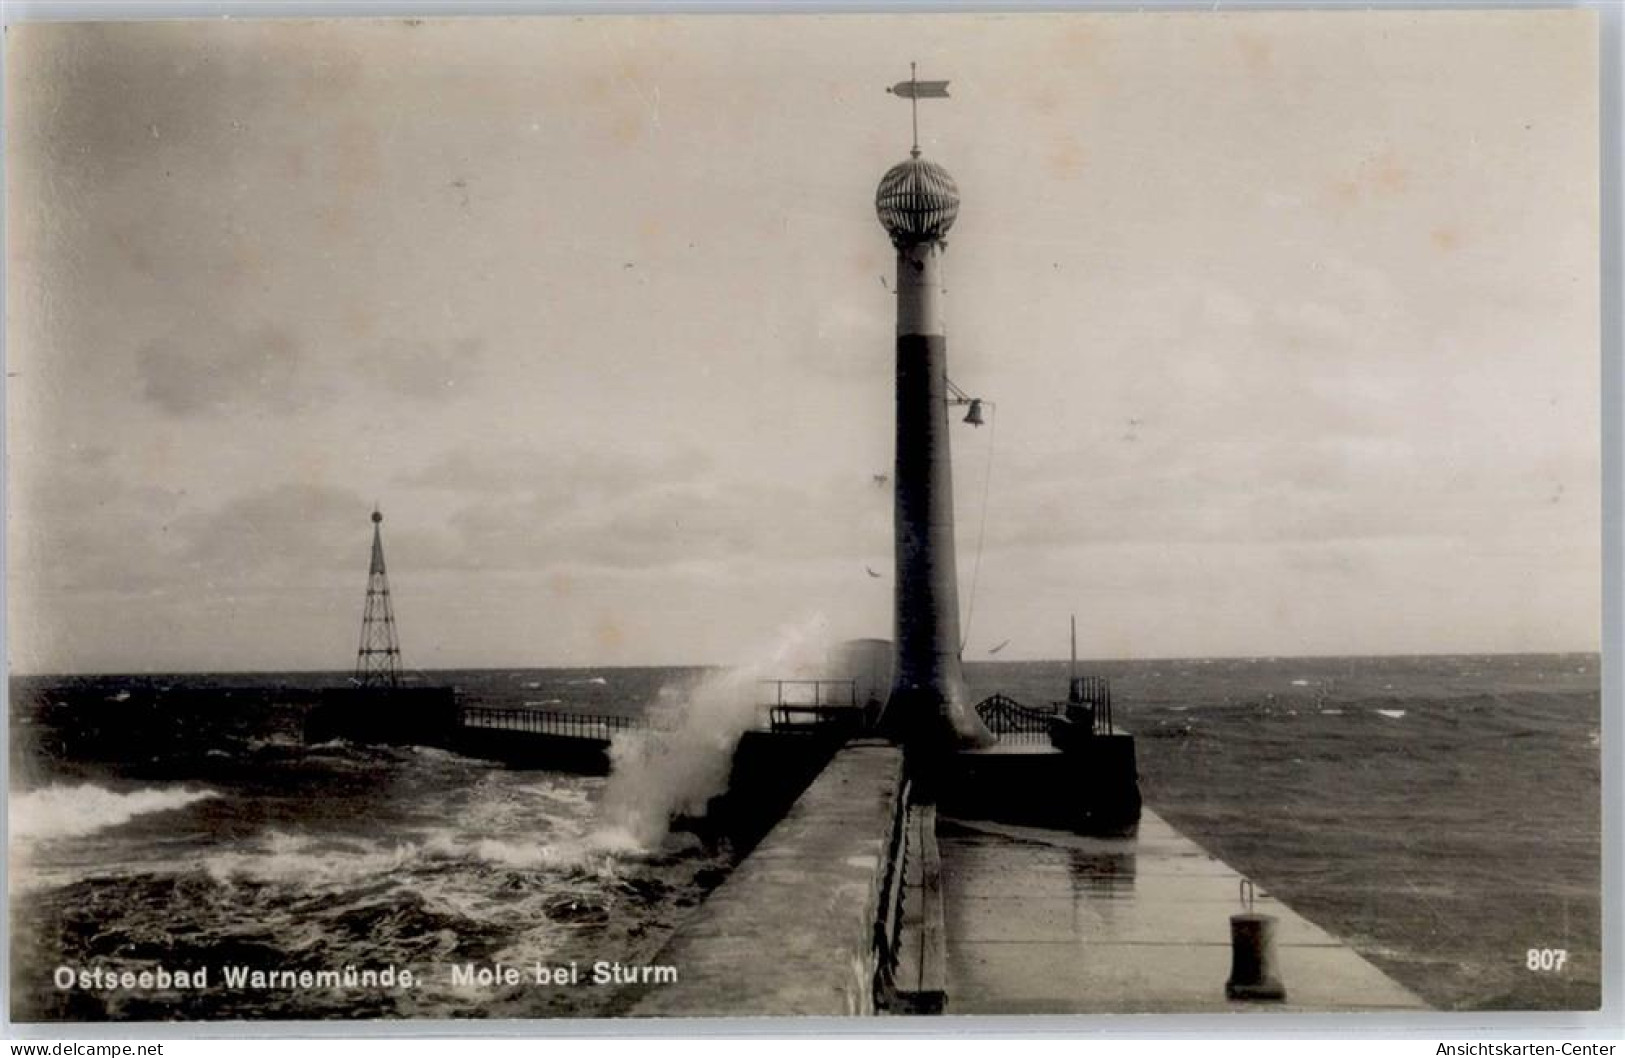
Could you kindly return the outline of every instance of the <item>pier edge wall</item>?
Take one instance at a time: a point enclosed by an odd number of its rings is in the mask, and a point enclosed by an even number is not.
[[[884,742],[859,741],[843,747],[757,847],[679,928],[650,963],[677,969],[676,983],[640,986],[618,1005],[633,1016],[848,1016],[874,1013],[875,929],[888,857],[887,837],[902,806],[904,758],[900,749]]]

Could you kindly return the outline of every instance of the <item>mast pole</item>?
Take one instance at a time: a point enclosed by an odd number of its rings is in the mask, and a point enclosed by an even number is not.
[[[1069,680],[1069,696],[1075,693],[1077,680],[1076,623],[1076,618],[1074,613],[1070,618],[1070,657]]]
[[[918,129],[917,112],[918,100],[916,62],[911,62],[911,72],[910,83],[913,88],[910,96],[911,106],[912,137],[911,156],[918,157],[920,153],[918,142]]]

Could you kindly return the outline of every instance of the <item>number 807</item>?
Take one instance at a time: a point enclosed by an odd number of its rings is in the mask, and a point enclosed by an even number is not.
[[[1532,948],[1527,950],[1526,961],[1526,968],[1531,971],[1544,972],[1557,972],[1562,970],[1567,960],[1568,954],[1566,949],[1538,948]]]

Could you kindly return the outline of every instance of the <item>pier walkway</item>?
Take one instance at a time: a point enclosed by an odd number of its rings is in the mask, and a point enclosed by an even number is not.
[[[1242,876],[1146,809],[1134,837],[1109,838],[953,817],[910,801],[899,748],[861,739],[841,749],[754,851],[673,935],[653,962],[679,968],[675,984],[629,988],[617,998],[616,1012],[643,1016],[920,1014],[956,1015],[1424,1011],[1427,1005],[1341,941],[1266,894],[1259,893],[1253,910],[1275,916],[1278,968],[1287,993],[1285,1002],[1234,1002],[1224,996],[1231,958],[1229,916],[1239,911]]]
[[[1276,916],[1279,963],[1288,998],[1282,1003],[1229,1001],[1223,992],[1230,965],[1229,916],[1239,910],[1240,874],[1190,841],[1150,810],[1144,810],[1136,838],[1089,838],[1062,832],[940,818],[938,827],[946,924],[947,1014],[1194,1013],[1225,1011],[1340,1012],[1426,1010],[1424,1003],[1336,938],[1272,898],[1260,894],[1254,910]]]

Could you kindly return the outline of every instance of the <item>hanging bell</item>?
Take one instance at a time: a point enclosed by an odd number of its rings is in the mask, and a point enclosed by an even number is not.
[[[963,422],[976,426],[981,426],[984,422],[982,410],[982,399],[971,399],[969,402],[969,407]]]

